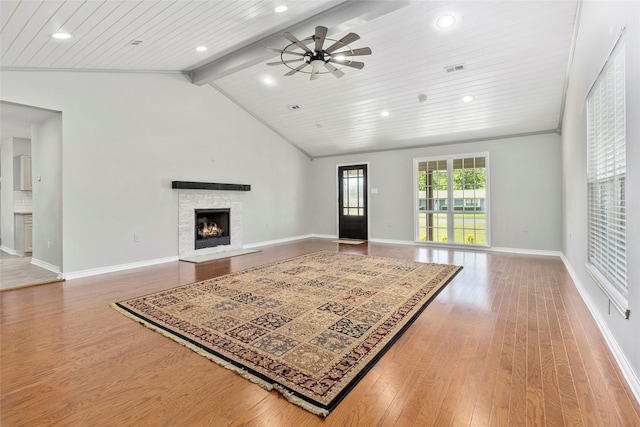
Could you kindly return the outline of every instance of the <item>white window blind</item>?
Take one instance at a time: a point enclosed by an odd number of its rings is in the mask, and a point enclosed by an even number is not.
[[[625,94],[625,47],[622,37],[617,43],[587,97],[587,151],[588,169],[588,270],[594,279],[620,311],[628,318],[628,287],[627,274],[625,184],[626,177]]]

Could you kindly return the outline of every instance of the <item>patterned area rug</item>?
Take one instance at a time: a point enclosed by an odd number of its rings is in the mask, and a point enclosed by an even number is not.
[[[269,390],[276,389],[290,401],[317,415],[326,416],[358,382],[446,284],[454,277],[461,267],[449,265],[419,263],[414,261],[322,251],[113,304],[115,309]]]

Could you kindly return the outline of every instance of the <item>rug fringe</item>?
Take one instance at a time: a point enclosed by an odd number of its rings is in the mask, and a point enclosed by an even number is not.
[[[273,384],[273,388],[277,391],[286,399],[291,403],[301,407],[309,412],[319,416],[326,417],[328,416],[329,412],[328,410],[319,407],[310,403],[305,400],[298,397],[292,392],[279,384]]]
[[[275,390],[279,392],[282,396],[290,402],[318,416],[327,417],[329,411],[312,404],[298,397],[292,392],[279,384],[274,384],[267,382],[243,369],[216,356],[187,341],[182,339],[147,321],[138,317],[117,305],[117,303],[111,303],[110,306],[115,310],[127,317],[160,334],[177,342],[187,348],[206,358],[222,367],[235,373],[269,392]]]

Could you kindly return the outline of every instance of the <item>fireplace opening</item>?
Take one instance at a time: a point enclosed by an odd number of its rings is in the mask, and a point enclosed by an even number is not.
[[[195,249],[200,249],[230,244],[230,209],[195,209]]]

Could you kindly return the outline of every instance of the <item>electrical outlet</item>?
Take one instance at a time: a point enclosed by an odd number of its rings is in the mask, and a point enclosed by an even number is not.
[[[139,234],[134,234],[133,239],[135,243],[141,242],[140,241],[141,239]]]
[[[529,232],[529,228],[528,225],[524,225],[523,228],[523,230],[522,231],[526,233]]]

